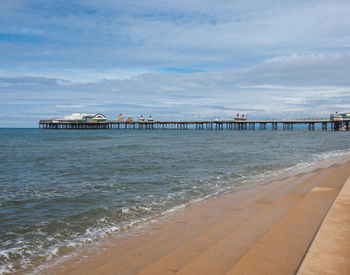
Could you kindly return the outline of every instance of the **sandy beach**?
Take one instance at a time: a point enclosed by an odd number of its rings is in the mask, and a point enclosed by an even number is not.
[[[275,177],[268,178],[255,186],[217,197],[186,207],[167,217],[161,217],[155,221],[151,221],[140,230],[132,230],[121,238],[111,238],[98,247],[90,247],[85,249],[78,255],[70,258],[42,272],[46,274],[200,274],[296,274],[321,224],[350,174],[350,156],[329,160],[324,160],[311,167]],[[313,274],[305,272],[300,274]]]

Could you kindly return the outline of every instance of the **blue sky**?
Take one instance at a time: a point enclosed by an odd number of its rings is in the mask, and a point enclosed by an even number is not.
[[[137,1],[100,0],[61,1],[45,0],[2,0],[0,10],[0,127],[36,127],[38,119],[60,117],[72,112],[103,113],[114,119],[119,113],[135,117],[152,114],[155,119],[228,119],[238,112],[246,114],[250,118],[288,118],[318,116],[326,117],[333,111],[350,111],[350,1],[292,1],[250,0],[245,1],[167,0]]]

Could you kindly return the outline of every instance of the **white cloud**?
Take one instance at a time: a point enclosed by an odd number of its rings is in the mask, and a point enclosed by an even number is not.
[[[301,55],[327,52],[348,51],[350,46],[349,21],[350,2],[346,1],[265,1],[179,1],[75,1],[69,5],[64,1],[49,2],[36,0],[32,1],[3,1],[2,6],[6,13],[1,14],[0,20],[3,32],[19,33],[29,29],[32,36],[11,40],[12,51],[7,51],[5,55],[8,66],[15,66],[20,62],[28,68],[41,67],[60,69],[73,68],[77,70],[91,68],[102,69],[106,74],[109,70],[120,69],[149,70],[169,67],[190,68],[210,71],[244,67],[258,63],[268,58],[296,53]]]
[[[164,1],[109,0],[97,1],[88,0],[68,1],[19,0],[15,1],[3,0],[0,12],[0,73],[0,115],[34,125],[36,120],[46,116],[55,117],[65,115],[78,109],[85,112],[105,112],[110,115],[120,112],[135,116],[147,112],[159,118],[199,118],[230,117],[236,112],[244,112],[251,116],[261,117],[286,116],[305,116],[310,112],[322,114],[348,108],[350,91],[350,2],[345,0],[331,1],[326,0],[294,1],[273,0],[229,1],[190,0]],[[25,116],[31,119],[27,122]]]
[[[86,107],[85,105],[79,105],[75,104],[77,105],[55,105],[56,108],[61,108],[66,109],[66,108],[70,109],[74,108],[72,109],[78,109]]]
[[[0,114],[16,114],[21,105],[21,117],[34,108],[37,112],[37,119],[43,118],[48,109],[54,113],[49,117],[61,117],[77,110],[89,113],[102,112],[113,118],[119,112],[136,118],[141,113],[146,114],[150,113],[157,119],[198,119],[231,118],[237,112],[246,114],[251,118],[259,118],[321,116],[325,116],[334,111],[346,111],[350,103],[350,95],[349,70],[342,72],[348,65],[348,55],[341,56],[331,54],[319,56],[289,56],[276,58],[252,67],[230,72],[180,74],[156,73],[148,73],[125,79],[104,80],[86,83],[66,82],[70,85],[61,85],[67,81],[62,80],[42,78],[3,78],[0,82],[0,93],[4,94]],[[332,70],[322,70],[330,66]],[[308,65],[304,66],[305,60]]]

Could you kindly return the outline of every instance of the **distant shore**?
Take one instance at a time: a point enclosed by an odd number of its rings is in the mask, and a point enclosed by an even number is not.
[[[242,258],[246,257],[259,242],[272,234],[271,241],[273,245],[273,230],[291,215],[300,215],[311,198],[311,203],[317,204],[319,201],[312,202],[313,191],[326,187],[332,191],[314,210],[312,217],[319,217],[313,224],[305,227],[313,234],[311,229],[320,224],[329,207],[335,198],[346,178],[350,176],[350,156],[346,155],[332,159],[323,160],[312,166],[298,171],[291,171],[287,174],[268,178],[253,187],[210,199],[187,207],[168,217],[163,217],[146,225],[138,230],[130,229],[129,237],[117,238],[112,237],[99,245],[86,248],[77,255],[56,264],[44,272],[51,274],[137,274],[172,274],[176,272],[183,274],[225,274],[231,270],[234,275],[234,266],[239,263],[238,267],[242,268]],[[291,261],[285,274],[298,267],[301,255],[299,251]],[[307,249],[312,239],[305,235],[298,245]]]

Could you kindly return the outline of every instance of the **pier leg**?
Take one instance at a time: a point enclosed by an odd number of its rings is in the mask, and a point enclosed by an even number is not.
[[[334,131],[339,131],[340,126],[339,122],[334,122]]]
[[[266,130],[266,123],[260,123],[259,128],[261,130]]]
[[[314,131],[315,129],[315,124],[313,123],[309,123],[309,130]]]
[[[322,129],[323,131],[327,131],[327,123],[322,123]]]

